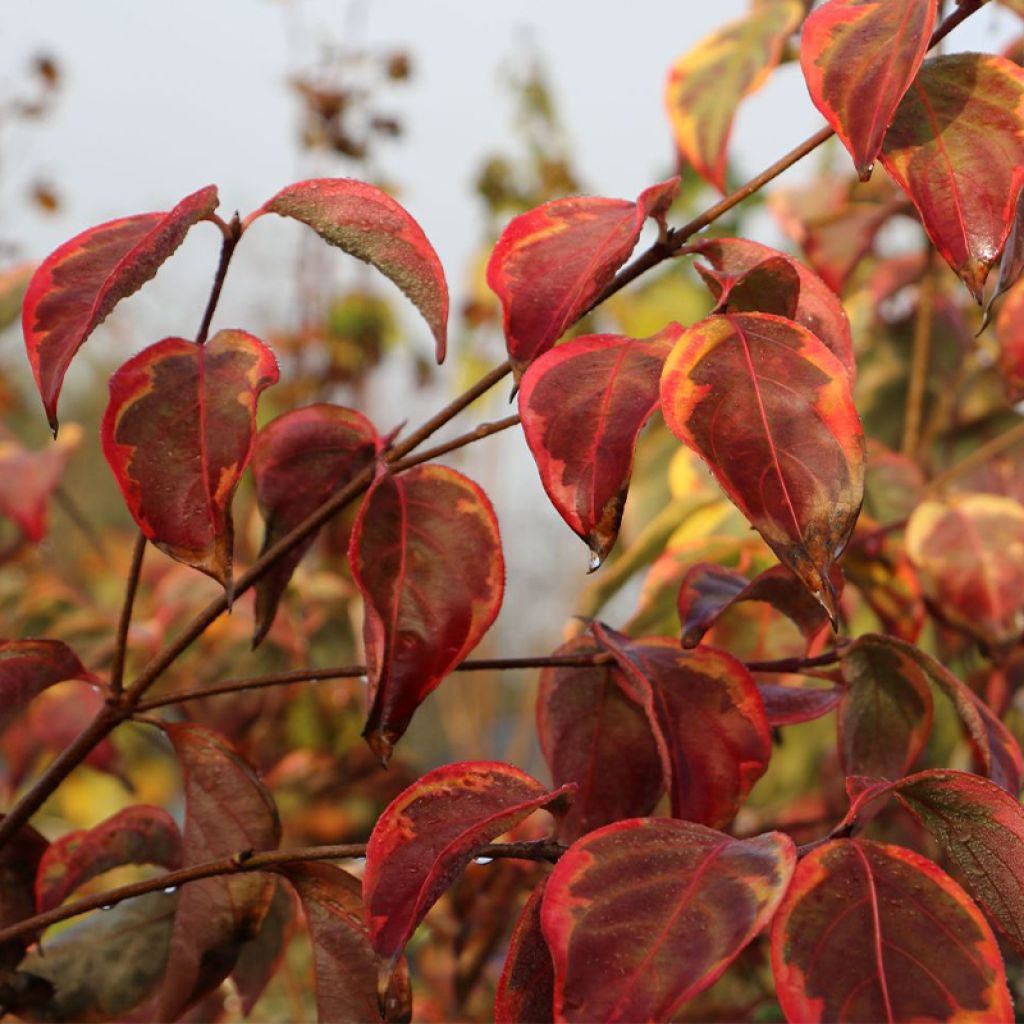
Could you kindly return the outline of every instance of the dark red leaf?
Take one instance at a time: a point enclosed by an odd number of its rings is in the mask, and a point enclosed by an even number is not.
[[[90,683],[98,683],[99,679],[85,668],[76,654],[65,644],[59,640],[40,639],[36,640],[0,640],[0,731],[6,729],[17,714],[41,692],[59,682],[75,679]]]
[[[1021,752],[1016,740],[1006,727],[971,689],[934,658],[910,644],[892,636],[865,634],[857,639],[857,648],[862,651],[884,648],[893,650],[921,668],[930,681],[949,699],[962,723],[980,771],[1010,793],[1016,794],[1020,791],[1024,764]],[[894,668],[907,663],[878,652],[877,657]]]
[[[261,391],[278,380],[278,368],[272,353],[257,338],[242,331],[224,330],[203,346],[180,338],[166,338],[130,359],[110,378],[110,400],[102,423],[102,447],[131,513],[144,535],[167,554],[212,576],[230,592],[233,539],[230,506],[234,491],[251,455],[255,433],[256,404]]]
[[[217,187],[209,186],[183,199],[171,212],[146,214],[110,221],[79,234],[53,252],[36,270],[25,296],[22,313],[26,349],[52,430],[57,433],[56,406],[66,370],[81,345],[121,300],[143,287],[180,245],[191,226],[209,216],[218,205]]]
[[[779,62],[787,39],[797,29],[804,14],[804,5],[794,0],[775,0],[755,5],[746,16],[726,25],[704,39],[674,63],[666,81],[665,102],[678,150],[702,177],[724,193],[728,143],[735,113],[742,99],[759,88]]]
[[[840,760],[845,774],[892,779],[900,778],[910,768],[924,749],[931,732],[933,704],[927,678],[920,665],[903,651],[891,645],[875,643],[870,637],[855,642],[843,650],[842,669],[846,687],[837,718]]]
[[[804,23],[800,52],[801,63],[811,98],[851,154],[861,180],[867,180],[881,148],[883,138],[899,104],[918,71],[927,52],[937,10],[934,0],[901,0],[895,3],[876,0],[830,0],[811,13]]]
[[[450,468],[424,464],[398,476],[381,472],[360,508],[351,537],[349,556],[353,577],[365,599],[364,639],[371,706],[363,735],[382,762],[387,760],[395,743],[403,735],[418,705],[477,644],[497,615],[504,591],[504,565],[497,522],[489,500],[475,483]]]
[[[364,920],[360,881],[340,868],[317,862],[302,862],[278,869],[294,887],[301,900],[312,942],[318,1021],[354,1024],[371,1021],[408,1020],[410,992],[405,971],[397,971],[391,981],[385,1001],[386,1013],[382,1015],[378,1000],[378,957],[371,943]]]
[[[71,832],[52,843],[41,860],[35,880],[35,895],[38,912],[44,912],[62,903],[75,889],[112,868],[127,864],[155,864],[173,870],[182,867],[182,838],[176,823],[167,812],[157,807],[142,805],[127,807],[91,829]]]
[[[812,689],[803,687],[758,682],[757,686],[762,698],[768,723],[771,728],[814,720],[823,716],[833,710],[839,703],[843,695],[843,690],[837,687]]]
[[[967,890],[1011,940],[1019,951],[1024,952],[1024,811],[1016,798],[990,781],[969,773],[950,770],[930,770],[913,775],[893,785],[890,790],[932,835]]]
[[[811,596],[791,571],[783,566],[774,566],[750,580],[743,574],[712,563],[702,562],[693,566],[685,575],[678,594],[677,606],[682,627],[682,645],[688,649],[697,646],[705,634],[726,611],[737,603],[748,601],[764,602],[791,620],[806,638],[810,639],[828,624],[827,615],[819,602]]]
[[[559,835],[568,842],[593,829],[620,819],[650,814],[665,790],[666,782],[658,746],[643,709],[627,697],[621,681],[621,669],[612,664],[586,667],[553,667],[542,670],[537,698],[537,728],[540,745],[556,786],[574,782],[578,788],[568,812],[560,822]],[[595,649],[590,637],[578,637],[559,648],[555,655],[567,655]]]
[[[986,276],[1002,251],[1013,221],[1018,198],[1024,180],[1017,171],[1024,162],[1024,124],[1020,111],[1024,96],[1024,70],[1005,58],[981,54],[962,53],[936,57],[925,62],[903,100],[886,135],[880,156],[887,171],[915,204],[930,239],[980,304]]]
[[[655,337],[641,341],[617,335],[598,335],[575,338],[548,352],[532,363],[520,382],[519,407],[523,430],[548,495],[561,517],[591,548],[591,571],[597,569],[616,541],[629,486],[635,446],[641,428],[659,407],[659,383],[663,362],[683,329],[673,322]]]
[[[28,541],[35,543],[41,540],[46,533],[50,500],[64,472],[68,459],[81,442],[81,428],[76,424],[70,424],[56,442],[39,451],[31,451],[25,448],[14,438],[0,438],[0,513],[12,520]]]
[[[335,492],[346,485],[372,462],[381,443],[373,424],[363,415],[353,410],[327,404],[316,404],[285,413],[270,422],[256,434],[252,455],[252,467],[260,509],[266,524],[261,554],[300,523]],[[315,533],[274,565],[256,584],[256,620],[253,647],[258,645],[272,625],[280,599],[295,569],[315,539]]]
[[[591,627],[600,645],[612,653],[623,673],[620,678],[632,700],[643,707],[661,749],[673,816],[719,828],[728,823],[766,768],[771,754],[770,733],[761,698],[755,682],[743,664],[725,652],[706,647],[686,652],[668,638],[660,637],[632,640],[596,623]]]
[[[517,380],[531,361],[549,349],[587,309],[633,251],[647,217],[661,218],[678,190],[679,178],[674,178],[641,192],[636,202],[596,197],[577,197],[553,200],[510,220],[494,249],[487,268],[487,282],[502,303],[507,348]]]
[[[777,832],[742,841],[693,823],[662,819],[634,819],[613,824],[579,839],[559,861],[548,882],[541,911],[542,927],[555,965],[555,1021],[668,1021],[681,1005],[712,984],[740,952],[768,924],[792,876],[796,855],[791,839]]]
[[[146,1007],[156,1020],[174,1020],[204,994],[216,987],[231,971],[245,942],[257,935],[273,894],[273,876],[261,873],[244,873],[211,877],[189,883],[181,889],[162,985]],[[230,856],[245,850],[262,851],[277,848],[281,829],[273,799],[251,769],[225,739],[205,727],[188,724],[168,724],[164,726],[183,768],[185,799],[184,866]]]
[[[319,178],[295,183],[283,189],[246,219],[245,227],[258,217],[270,213],[297,220],[309,226],[330,244],[372,265],[397,285],[422,314],[434,337],[437,363],[443,362],[446,352],[446,337],[449,302],[447,284],[441,262],[420,226],[403,207],[385,192],[364,182],[345,178]]]
[[[862,501],[864,473],[864,442],[845,367],[815,335],[797,323],[767,314],[747,313],[711,317],[688,329],[666,361],[662,379],[662,410],[670,430],[703,458],[723,488],[782,561],[793,570],[836,622],[838,617],[830,571],[853,530]]]
[[[827,843],[802,858],[772,929],[772,961],[778,999],[788,1020],[806,1022],[853,1020],[896,1022],[913,1020],[1012,1021],[1013,1014],[1000,952],[987,922],[967,894],[932,862],[908,849],[860,840],[840,840]]]
[[[465,762],[443,766],[427,773],[392,802],[377,821],[367,847],[363,894],[371,941],[378,954],[392,965],[429,909],[474,856],[477,851],[542,807],[563,806],[573,787],[567,785],[551,792],[530,776],[510,765],[493,762]]]
[[[905,534],[907,553],[919,575],[923,589],[949,621],[994,648],[1014,642],[1024,633],[1024,506],[1012,499],[990,494],[968,494],[945,501],[924,501],[914,510]]]
[[[532,892],[517,920],[511,938],[503,970],[496,989],[494,1014],[495,1024],[547,1024],[553,1020],[554,982],[554,966],[541,926],[541,909],[547,883],[545,878]]]
[[[0,851],[0,927],[5,927],[35,915],[36,910],[33,887],[39,864],[49,845],[47,840],[31,825],[23,825]],[[36,939],[34,935],[28,934],[0,944],[0,970],[6,971],[19,963],[27,947]]]
[[[856,374],[851,328],[846,313],[834,292],[819,276],[790,256],[745,238],[707,239],[687,247],[687,251],[694,252],[708,261],[711,267],[695,264],[722,312],[761,312],[775,314],[797,322],[815,334],[841,362],[852,380]]]

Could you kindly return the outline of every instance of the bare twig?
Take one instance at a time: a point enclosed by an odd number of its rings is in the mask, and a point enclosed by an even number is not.
[[[125,594],[119,621],[110,676],[110,696],[118,700],[122,691],[124,672],[131,619],[147,542],[140,529],[137,535],[132,552],[132,559],[126,584]]]

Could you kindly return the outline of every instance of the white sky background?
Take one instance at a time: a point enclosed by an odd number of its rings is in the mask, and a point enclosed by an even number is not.
[[[21,243],[23,257],[37,259],[80,230],[113,217],[168,207],[207,182],[220,185],[223,215],[252,210],[284,185],[312,173],[296,146],[297,106],[285,82],[301,60],[314,58],[318,42],[346,43],[340,34],[349,0],[90,0],[3,0],[0,10],[0,95],[9,93],[34,52],[53,52],[65,76],[53,115],[33,127],[5,126],[0,143],[0,236]],[[410,85],[389,90],[387,99],[407,128],[403,139],[378,151],[379,168],[402,188],[402,201],[419,220],[445,264],[457,307],[466,261],[479,237],[482,213],[469,187],[484,155],[514,148],[507,138],[513,109],[498,72],[528,32],[546,63],[554,94],[577,154],[576,166],[594,193],[630,198],[671,171],[674,153],[660,95],[670,63],[715,27],[747,10],[746,0],[503,0],[370,0],[365,6],[361,41],[369,47],[409,49],[415,72]],[[471,464],[498,506],[510,569],[508,602],[523,602],[546,620],[529,625],[527,640],[555,643],[587,560],[583,547],[548,506],[520,439],[509,432]],[[155,280],[114,315],[86,348],[131,353],[167,334],[194,334],[216,260],[219,236],[202,224]],[[250,327],[284,322],[292,301],[290,249],[303,228],[268,217],[240,247],[215,325]],[[733,153],[744,171],[755,172],[820,126],[796,65],[788,65],[741,108],[733,135]],[[1010,37],[1017,19],[992,4],[951,36],[950,48],[993,51]],[[44,217],[26,206],[22,190],[29,171],[39,171],[56,183],[64,204],[58,216]],[[385,431],[409,413],[392,384],[377,394],[378,425]],[[491,646],[506,653],[522,650],[525,642],[508,628]],[[91,384],[87,369],[75,366],[69,376],[68,389]],[[36,445],[46,436],[41,417]],[[487,417],[506,415],[502,404]]]

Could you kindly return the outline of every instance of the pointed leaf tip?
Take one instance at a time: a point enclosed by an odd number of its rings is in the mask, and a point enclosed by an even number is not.
[[[208,217],[219,204],[216,186],[208,186],[185,198],[169,212],[144,214],[114,220],[84,231],[59,247],[35,270],[26,292],[22,308],[22,324],[27,353],[54,438],[58,433],[57,405],[66,371],[78,349],[121,300],[132,295],[156,274],[162,264],[174,253],[193,225]]]

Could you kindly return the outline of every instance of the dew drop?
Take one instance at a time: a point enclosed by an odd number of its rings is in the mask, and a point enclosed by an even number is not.
[[[103,911],[109,911],[113,909],[113,905],[111,904],[107,904],[109,905],[104,905],[99,908]]]
[[[602,565],[602,559],[599,553],[595,551],[591,551],[588,566],[588,573],[593,573]]]
[[[474,863],[479,865],[483,865],[490,864],[494,859],[490,857],[481,856],[474,859]]]
[[[164,894],[171,895],[177,891],[177,886],[169,886],[162,890]]]

